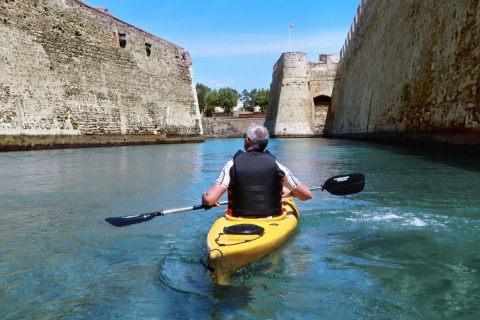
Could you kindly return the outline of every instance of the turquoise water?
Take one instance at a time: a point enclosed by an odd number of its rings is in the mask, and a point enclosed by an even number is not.
[[[479,161],[447,153],[430,154],[423,151],[341,140],[311,139],[272,139],[269,149],[309,187],[319,186],[330,176],[353,172],[364,172],[367,182],[364,192],[355,195],[340,197],[316,190],[313,200],[297,203],[303,217],[294,237],[273,254],[236,272],[231,286],[216,286],[197,260],[206,255],[205,240],[209,227],[222,210],[195,211],[155,218],[148,222],[123,228],[110,227],[103,218],[197,205],[202,192],[210,186],[222,166],[242,144],[241,139],[216,139],[200,144],[190,144],[0,153],[0,319],[303,319],[477,319],[480,309],[480,224]]]

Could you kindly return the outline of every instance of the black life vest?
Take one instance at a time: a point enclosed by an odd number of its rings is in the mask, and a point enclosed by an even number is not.
[[[238,217],[253,216],[258,217],[282,215],[282,209],[281,200],[283,185],[284,172],[277,167],[275,157],[267,151],[262,152],[252,151],[246,153],[239,150],[235,155],[233,159],[234,163],[230,170],[230,183],[228,191],[228,214]]]

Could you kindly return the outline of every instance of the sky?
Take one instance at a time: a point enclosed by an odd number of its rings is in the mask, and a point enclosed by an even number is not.
[[[190,54],[193,66],[194,80],[213,89],[229,87],[239,91],[257,89],[269,89],[272,78],[272,68],[283,52],[306,52],[308,61],[318,61],[319,54],[335,54],[339,55],[361,0],[305,0],[301,1],[275,0],[241,0],[237,1],[219,0],[186,0],[182,1],[148,0],[82,0],[89,6],[106,8],[115,17],[154,35],[186,49]]]

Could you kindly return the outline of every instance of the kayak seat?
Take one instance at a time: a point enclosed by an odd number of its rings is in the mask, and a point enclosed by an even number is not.
[[[224,234],[245,235],[257,234],[258,235],[263,235],[264,231],[264,228],[260,226],[253,224],[236,224],[238,225],[228,226],[223,229],[224,233]]]
[[[286,217],[286,213],[285,211],[282,215],[273,217],[260,217],[262,218],[249,217],[243,218],[245,217],[234,217],[230,215],[226,214],[224,215],[226,219],[232,221],[236,221],[240,222],[241,220],[242,222],[249,221],[261,220],[263,221],[268,219],[268,221],[277,221],[284,220]]]

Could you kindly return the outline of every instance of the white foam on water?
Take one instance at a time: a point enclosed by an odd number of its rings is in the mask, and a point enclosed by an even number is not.
[[[347,221],[354,221],[352,222],[361,221],[365,222],[368,221],[377,221],[375,222],[383,221],[387,221],[400,219],[404,219],[404,218],[393,213],[389,213],[381,214],[377,213],[373,214],[357,213],[357,215],[355,218],[349,217],[351,218],[346,218]]]
[[[414,217],[416,218],[411,219],[413,220],[408,221],[408,224],[419,227],[422,227],[427,225],[427,223],[418,218]]]
[[[392,213],[391,213],[389,214],[388,214],[381,216],[378,215],[373,217],[372,220],[388,220],[397,219],[401,219],[401,217]]]

